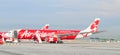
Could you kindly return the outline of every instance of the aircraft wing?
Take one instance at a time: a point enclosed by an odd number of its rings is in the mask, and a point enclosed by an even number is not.
[[[98,32],[84,32],[78,33],[74,33],[62,34],[57,34],[57,37],[60,38],[66,36],[75,36],[79,35],[88,34],[90,33],[90,35],[93,34],[101,33],[102,32],[106,32],[104,31],[96,31]]]
[[[106,32],[104,31],[98,31],[96,32],[82,32],[78,34],[82,34],[89,33],[95,34],[103,32]]]
[[[74,36],[79,34],[77,33],[69,33],[67,34],[57,34],[58,38],[65,36]]]

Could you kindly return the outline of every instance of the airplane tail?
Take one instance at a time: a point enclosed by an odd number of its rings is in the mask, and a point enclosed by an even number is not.
[[[98,27],[100,20],[100,18],[96,18],[89,26],[89,27],[82,31],[80,31],[80,32],[77,36],[77,38],[86,37],[92,35],[92,34],[97,32],[98,31]]]
[[[49,24],[47,24],[42,28],[40,29],[42,30],[48,30],[49,26]]]
[[[96,18],[89,26],[88,28],[80,32],[97,32],[98,30],[98,25],[100,21],[100,18]]]

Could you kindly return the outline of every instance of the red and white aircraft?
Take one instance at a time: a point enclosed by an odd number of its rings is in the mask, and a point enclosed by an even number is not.
[[[100,21],[99,17],[98,19],[97,17],[90,25],[87,29],[83,30],[52,30],[48,29],[48,25],[44,28],[40,30],[26,29],[24,29],[12,30],[7,33],[7,37],[14,38],[14,42],[17,42],[22,39],[31,39],[38,42],[38,43],[42,43],[42,41],[44,41],[50,43],[63,43],[62,39],[63,40],[64,40],[68,39],[66,40],[73,39],[73,40],[79,38],[84,38],[93,34],[97,32],[98,32],[98,25]]]
[[[0,32],[0,44],[3,44],[4,42],[14,42],[15,41],[15,38],[11,37],[11,34],[12,34],[12,36],[14,36],[13,33],[10,31],[9,32]],[[49,27],[49,24],[46,24],[43,28],[41,28],[41,30],[48,30]],[[11,34],[10,34],[11,33]]]

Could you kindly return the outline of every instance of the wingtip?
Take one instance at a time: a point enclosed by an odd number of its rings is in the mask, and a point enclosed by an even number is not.
[[[95,18],[95,20],[100,20],[100,18]]]
[[[51,24],[47,24],[44,26],[49,26]]]

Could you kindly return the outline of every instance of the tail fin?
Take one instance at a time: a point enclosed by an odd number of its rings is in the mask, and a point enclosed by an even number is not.
[[[80,32],[97,32],[98,30],[98,25],[100,21],[100,18],[96,18],[90,25],[88,28]]]
[[[49,24],[47,24],[42,28],[40,29],[42,30],[48,30],[49,26]]]
[[[76,37],[77,38],[81,38],[86,37],[92,35],[92,34],[97,32],[98,30],[98,25],[100,21],[100,18],[96,18],[90,25],[88,28],[82,31],[80,31]]]

